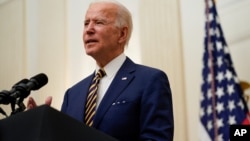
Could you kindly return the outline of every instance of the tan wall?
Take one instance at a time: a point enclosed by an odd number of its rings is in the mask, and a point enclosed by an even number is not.
[[[52,105],[59,109],[62,101],[63,94],[65,90],[66,65],[66,26],[65,22],[66,18],[65,9],[65,1],[61,0],[52,0],[54,1],[46,0],[9,0],[0,4],[0,20],[1,18],[0,27],[1,30],[0,35],[0,57],[1,55],[0,64],[1,64],[0,75],[1,80],[0,85],[0,89],[9,90],[13,84],[24,78],[29,78],[39,73],[44,73],[48,75],[49,79],[49,83],[38,91],[32,92],[32,96],[40,103],[44,103],[44,99],[49,95],[53,95],[55,97]]]
[[[3,90],[9,90],[12,85],[23,78],[24,77],[26,72],[25,69],[26,63],[25,34],[25,30],[24,26],[25,22],[24,17],[24,10],[23,1],[19,0],[21,1],[14,1],[7,3],[7,2],[0,5],[0,20],[1,18],[0,27],[0,63],[1,67],[0,72],[0,89]],[[1,107],[6,109],[10,109],[10,106],[4,105],[0,105]]]
[[[175,141],[183,141],[187,139],[186,130],[186,114],[185,99],[184,78],[183,61],[182,48],[180,15],[179,10],[179,5],[178,1],[166,0],[159,0],[155,1],[149,0],[142,0],[139,5],[144,5],[139,8],[139,20],[140,34],[141,53],[142,63],[151,66],[164,70],[167,74],[169,78],[172,91],[174,111],[175,127],[175,135],[174,137]]]

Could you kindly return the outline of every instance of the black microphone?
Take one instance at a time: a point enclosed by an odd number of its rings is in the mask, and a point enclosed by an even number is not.
[[[24,83],[19,83],[19,84],[15,86],[16,91],[14,93],[10,94],[10,97],[16,98],[20,97],[21,98],[25,98],[29,95],[31,90],[37,90],[41,88],[42,87],[47,84],[48,80],[48,77],[43,73],[41,73],[31,78],[30,79],[28,82]]]
[[[4,90],[0,92],[0,103],[3,104],[8,104],[15,99],[11,98],[13,97],[10,97],[10,94],[14,93],[16,91],[16,87],[21,84],[24,83],[25,83],[25,84],[29,82],[29,80],[27,79],[23,79],[21,80],[12,86],[12,89],[10,91]]]
[[[42,87],[47,84],[48,80],[48,77],[43,73],[39,73],[41,74],[38,74],[35,76],[31,78],[30,79],[28,83],[26,83],[28,91],[29,90],[37,90],[41,88]]]
[[[25,79],[24,79],[18,82],[14,85],[10,91],[6,91],[6,90],[0,92],[0,104],[8,104],[12,102],[18,98],[23,99],[27,97],[30,93],[31,90],[37,90],[41,88],[42,87],[47,84],[48,80],[48,77],[43,73],[41,73],[31,78],[29,79],[31,80]]]

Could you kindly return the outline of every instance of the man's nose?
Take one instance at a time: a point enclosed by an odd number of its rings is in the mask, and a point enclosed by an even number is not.
[[[94,25],[91,21],[89,24],[84,27],[85,32],[89,34],[94,32]]]

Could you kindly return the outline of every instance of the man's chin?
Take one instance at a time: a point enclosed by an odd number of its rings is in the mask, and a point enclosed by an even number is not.
[[[85,50],[85,53],[90,56],[93,56],[95,54],[94,51],[89,50]]]

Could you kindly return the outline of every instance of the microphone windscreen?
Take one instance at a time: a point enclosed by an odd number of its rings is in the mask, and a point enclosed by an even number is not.
[[[33,85],[32,90],[38,90],[39,89],[48,83],[48,77],[43,73],[39,73],[41,74],[38,74],[35,76],[31,78],[30,77],[30,82],[34,83],[34,87]]]
[[[14,84],[12,88],[14,88],[20,84],[26,84],[30,81],[27,79],[23,79],[18,82]]]

